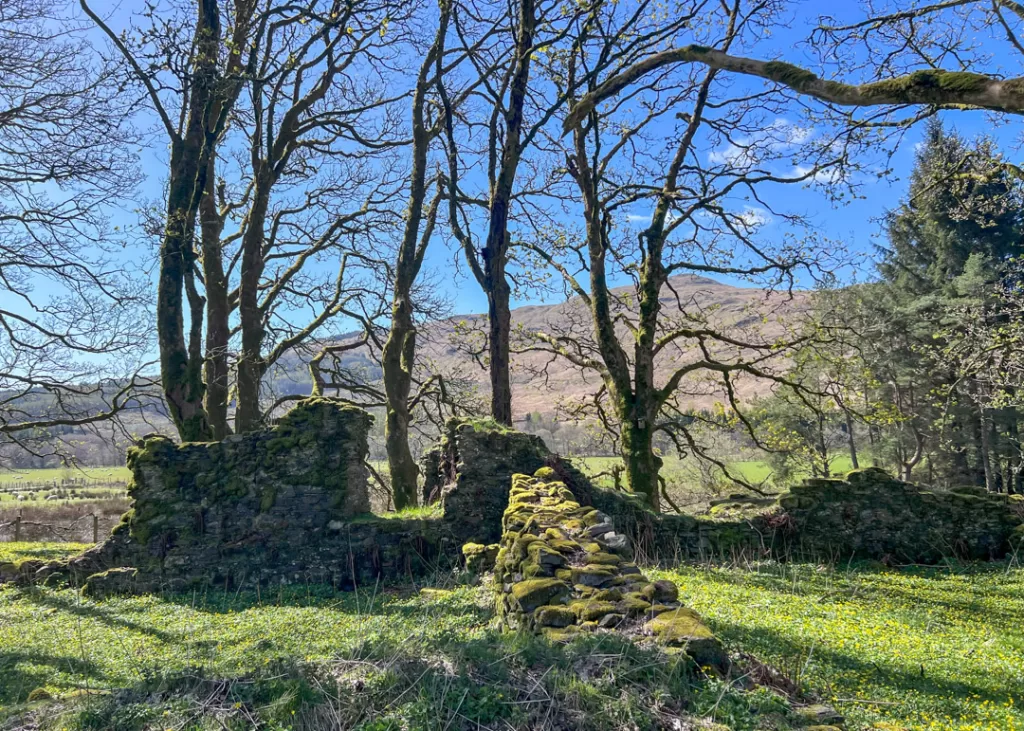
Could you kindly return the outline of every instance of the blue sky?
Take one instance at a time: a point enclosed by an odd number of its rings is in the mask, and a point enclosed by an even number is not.
[[[917,143],[925,130],[923,123],[906,135],[891,161],[893,174],[882,181],[866,176],[861,181],[860,198],[836,205],[814,186],[784,186],[780,192],[769,194],[769,201],[783,209],[807,214],[812,225],[812,234],[824,240],[840,240],[854,255],[873,256],[874,244],[885,242],[879,220],[886,210],[896,205],[904,194]],[[486,307],[486,300],[476,283],[467,276],[455,277],[451,274],[452,260],[459,255],[448,248],[441,238],[436,237],[425,266],[445,287],[452,301],[452,311],[460,313],[482,312]],[[793,23],[765,41],[763,57],[779,57],[795,63],[813,64],[808,54],[798,43],[806,38],[808,25],[819,13],[813,4],[797,4]],[[139,150],[142,169],[146,177],[137,197],[141,201],[159,201],[165,176],[168,152],[162,135],[156,134],[146,147]],[[995,127],[987,115],[979,112],[945,113],[944,119],[967,137],[992,132],[1007,153],[1015,131],[1013,124]],[[787,224],[753,203],[736,200],[733,204],[763,222],[759,236],[770,241],[779,241],[788,233]],[[125,228],[137,225],[136,214],[127,206],[110,212],[114,221]],[[843,273],[846,278],[868,279],[874,273],[869,261],[863,260],[858,272],[847,268]],[[155,252],[141,247],[130,254],[141,267],[152,262]],[[134,4],[127,2],[111,15],[112,26],[122,26],[126,8]],[[514,306],[545,301],[538,293],[515,300]],[[707,149],[700,152],[709,159],[729,153],[728,149]],[[777,123],[797,125],[798,114],[795,109],[793,117],[779,116]],[[857,3],[837,4],[841,12],[856,13]],[[640,226],[645,212],[636,210],[636,225]],[[764,85],[758,80],[750,80],[751,85]],[[806,134],[817,134],[818,130],[806,129]],[[556,301],[548,294],[546,302]]]

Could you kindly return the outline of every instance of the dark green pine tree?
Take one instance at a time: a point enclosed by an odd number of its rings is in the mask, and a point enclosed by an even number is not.
[[[906,200],[886,217],[889,246],[884,252],[879,269],[884,280],[894,285],[909,296],[931,295],[952,296],[955,280],[963,274],[972,255],[988,262],[995,278],[1011,259],[1024,253],[1024,198],[1020,182],[1000,158],[991,141],[984,138],[971,144],[954,132],[947,132],[937,119],[928,125],[926,137],[917,155]]]
[[[987,139],[970,142],[934,121],[929,124],[926,137],[917,155],[906,200],[886,216],[888,242],[878,268],[882,279],[875,304],[880,320],[887,323],[880,336],[900,346],[893,348],[886,367],[894,389],[902,388],[913,394],[913,419],[907,423],[916,440],[926,433],[925,450],[932,479],[948,483],[971,481],[995,487],[1004,473],[1000,464],[1019,457],[1019,449],[1011,449],[1006,435],[1017,432],[1017,410],[994,414],[977,405],[985,401],[976,384],[955,373],[955,365],[942,359],[943,338],[958,327],[956,319],[970,302],[979,312],[978,302],[999,283],[1012,261],[1024,254],[1024,195],[1021,182]]]

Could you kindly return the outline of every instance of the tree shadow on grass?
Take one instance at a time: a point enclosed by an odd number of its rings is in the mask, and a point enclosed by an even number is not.
[[[709,618],[708,623],[721,639],[769,662],[775,659],[798,658],[804,664],[812,654],[815,665],[822,669],[819,673],[836,692],[859,699],[859,686],[851,682],[847,688],[835,681],[845,675],[854,674],[859,677],[871,676],[876,686],[883,686],[893,692],[894,709],[900,709],[899,694],[908,693],[929,698],[937,705],[949,702],[950,698],[971,699],[972,705],[981,706],[986,700],[997,706],[1005,702],[1015,680],[1007,678],[1002,691],[940,676],[923,666],[913,669],[865,660],[851,653],[818,645],[812,642],[800,642],[785,634],[763,627],[752,628]]]
[[[83,601],[76,592],[50,590],[33,586],[16,589],[18,599],[67,613],[79,617],[96,620],[111,627],[125,629],[135,632],[146,634],[168,643],[177,641],[178,637],[171,633],[123,617],[99,603]]]
[[[55,672],[64,672],[77,678],[100,680],[105,679],[105,675],[94,662],[77,657],[62,655],[52,655],[36,652],[6,651],[0,651],[0,706],[17,703],[25,701],[32,691],[52,681]]]
[[[366,587],[356,590],[338,590],[329,585],[315,584],[270,589],[235,591],[204,587],[188,593],[172,592],[155,594],[161,601],[187,607],[195,611],[212,614],[224,614],[262,608],[288,607],[329,609],[358,616],[415,615],[441,611],[450,613],[455,611],[481,619],[490,616],[492,610],[479,606],[471,593],[454,593],[448,598],[425,599],[420,597],[419,588],[452,589],[450,586],[433,587],[427,582],[416,586],[392,584]]]
[[[1024,605],[1024,586],[1004,586],[991,582],[975,588],[973,595],[955,595],[942,583],[947,579],[959,577],[997,577],[1006,573],[1006,564],[958,564],[930,567],[916,566],[898,570],[874,568],[854,563],[849,567],[820,572],[806,565],[781,565],[748,572],[705,566],[700,570],[712,581],[735,586],[759,588],[775,594],[812,599],[821,602],[833,599],[869,605],[877,600],[891,603],[895,600],[901,607],[918,609],[932,607],[943,612],[970,612],[984,618],[995,629],[1015,630],[1020,627],[1020,611],[1016,605]],[[911,577],[925,583],[912,586],[897,581],[901,577]],[[867,584],[860,579],[869,579],[878,583]],[[984,601],[977,595],[984,592]]]

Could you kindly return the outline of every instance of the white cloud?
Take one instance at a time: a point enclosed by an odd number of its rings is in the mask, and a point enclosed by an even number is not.
[[[739,220],[750,230],[754,230],[770,224],[773,220],[768,211],[762,208],[753,206],[746,206],[743,211],[738,216]]]
[[[727,165],[732,168],[747,169],[752,168],[756,161],[749,146],[753,143],[750,139],[739,140],[739,144],[731,144],[720,150],[713,150],[708,155],[708,162],[714,165]]]
[[[842,182],[844,178],[843,171],[834,166],[818,170],[811,175],[814,170],[814,166],[806,165],[795,165],[790,175],[794,177],[801,177],[810,176],[808,179],[818,183],[829,184],[834,184]]]
[[[816,135],[814,127],[803,127],[783,118],[777,118],[759,134],[738,138],[721,149],[711,151],[708,156],[709,163],[715,165],[725,165],[743,170],[751,168],[765,157],[781,154],[806,143]]]

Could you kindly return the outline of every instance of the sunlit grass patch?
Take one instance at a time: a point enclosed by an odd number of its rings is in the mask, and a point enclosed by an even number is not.
[[[762,691],[748,693],[697,678],[686,663],[615,634],[585,636],[564,647],[531,635],[504,631],[492,623],[491,587],[457,587],[450,592],[373,591],[338,593],[325,588],[290,588],[256,594],[215,591],[191,595],[134,597],[92,602],[72,591],[41,588],[0,590],[0,709],[0,718],[33,708],[32,698],[47,727],[72,729],[219,728],[274,728],[418,729],[581,728],[601,730],[669,728],[693,714],[711,714],[739,729],[754,729],[761,712],[785,719],[785,703]]]
[[[56,542],[0,542],[0,562],[18,562],[28,559],[33,559],[51,561],[69,557],[75,555],[92,546],[92,544],[84,543]]]
[[[684,600],[702,613],[723,641],[787,671],[806,687],[815,689],[849,718],[853,728],[1000,730],[1024,729],[1024,570],[999,563],[891,570],[866,567],[832,570],[806,564],[757,566],[752,569],[683,568],[663,574],[679,583]]]

